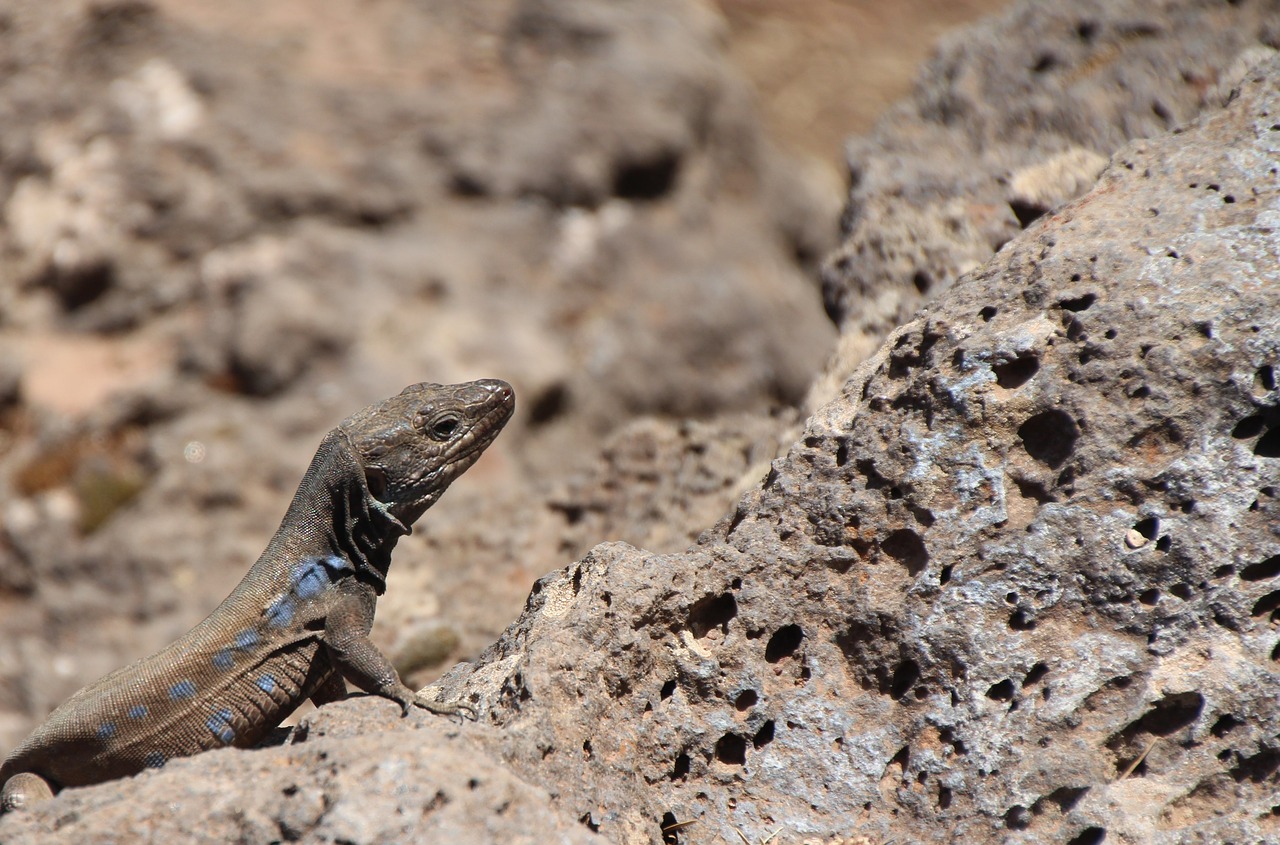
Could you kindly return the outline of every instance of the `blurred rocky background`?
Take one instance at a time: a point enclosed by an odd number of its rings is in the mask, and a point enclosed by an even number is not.
[[[1005,4],[812,0],[479,0],[475,2],[7,2],[0,5],[0,749],[7,749],[74,689],[186,631],[234,585],[267,541],[322,433],[351,411],[416,381],[501,376],[516,385],[519,409],[509,430],[399,548],[374,635],[410,680],[424,684],[461,659],[445,686],[485,704],[484,724],[412,730],[363,700],[310,716],[294,747],[178,761],[156,776],[69,794],[42,815],[0,823],[3,841],[98,841],[133,824],[205,841],[418,841],[425,831],[478,841],[760,842],[1015,841],[1255,841],[1277,832],[1268,788],[1280,766],[1270,669],[1274,564],[1276,285],[1274,114],[1278,2],[1020,2],[969,28],[952,28]],[[1199,680],[1210,652],[1235,660],[1236,674]],[[198,817],[155,810],[184,800],[206,809]]]
[[[911,69],[947,21],[974,15],[982,5],[906,4],[893,13],[837,4],[638,2],[321,3],[11,2],[0,4],[0,724],[0,748],[9,748],[45,713],[92,676],[156,648],[195,622],[237,581],[271,534],[321,434],[349,412],[415,381],[500,376],[516,385],[521,411],[492,454],[437,508],[400,553],[377,636],[419,680],[488,644],[516,614],[533,580],[607,538],[676,551],[716,520],[775,447],[836,337],[822,307],[816,268],[837,237],[842,139],[909,84]],[[837,32],[880,44],[854,98],[832,87],[864,72]]]

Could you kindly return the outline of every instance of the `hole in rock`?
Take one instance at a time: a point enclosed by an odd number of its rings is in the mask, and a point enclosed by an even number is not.
[[[1233,428],[1231,434],[1233,438],[1240,439],[1248,439],[1258,435],[1265,429],[1265,418],[1261,415],[1251,415],[1240,420]]]
[[[1043,813],[1045,802],[1051,802],[1057,806],[1059,811],[1064,814],[1070,812],[1085,794],[1089,791],[1089,787],[1068,787],[1064,786],[1054,790],[1036,801],[1032,807],[1032,811],[1037,814]]]
[[[673,679],[664,683],[660,692],[660,697],[664,700],[670,698],[677,686],[677,682]]]
[[[690,759],[687,753],[682,752],[675,758],[672,770],[668,778],[673,781],[682,779],[688,775],[690,770]]]
[[[898,529],[889,535],[881,545],[882,550],[905,567],[911,576],[918,575],[924,568],[928,561],[928,554],[924,543],[920,536],[910,529]]]
[[[1257,600],[1253,606],[1251,611],[1251,615],[1256,617],[1273,611],[1280,607],[1280,590],[1276,590],[1268,593]]]
[[[999,386],[1006,389],[1015,389],[1025,384],[1039,371],[1039,361],[1035,355],[1027,354],[1018,357],[1010,361],[994,365],[993,369]]]
[[[1054,469],[1060,468],[1070,456],[1080,435],[1080,431],[1076,423],[1068,413],[1058,409],[1052,409],[1032,416],[1019,427],[1018,434],[1027,453],[1034,459]]]
[[[784,658],[792,655],[799,647],[804,637],[803,632],[799,625],[791,624],[778,629],[770,638],[765,650],[765,658],[768,663],[776,663]]]
[[[679,156],[669,151],[664,151],[645,160],[621,162],[614,172],[613,194],[620,199],[645,200],[655,200],[669,193],[675,184],[678,175],[680,162]]]
[[[1042,662],[1038,662],[1029,670],[1022,683],[1023,688],[1033,685],[1038,682],[1046,676],[1049,670],[1048,666]]]
[[[1058,66],[1059,62],[1056,56],[1047,52],[1039,55],[1036,60],[1031,69],[1033,73],[1040,74],[1045,73]]]
[[[727,733],[718,740],[715,749],[715,758],[726,765],[745,765],[747,742],[745,738],[736,734]]]
[[[1280,767],[1280,752],[1264,748],[1251,757],[1241,757],[1238,764],[1230,770],[1230,774],[1238,783],[1247,780],[1256,783],[1261,783],[1271,778]]]
[[[755,690],[749,689],[745,689],[735,698],[734,705],[738,711],[746,711],[755,705],[758,700],[758,695]]]
[[[1023,830],[1030,826],[1031,822],[1031,815],[1027,808],[1019,805],[1010,808],[1004,815],[1004,823],[1006,828],[1013,830]]]
[[[1136,531],[1149,541],[1155,539],[1159,532],[1160,520],[1156,517],[1150,517],[1136,522],[1133,527]]]
[[[1260,457],[1265,457],[1269,458],[1280,457],[1280,427],[1272,428],[1256,442],[1252,453]]]
[[[918,664],[913,660],[908,659],[903,661],[895,668],[889,689],[890,697],[896,700],[901,700],[920,677],[920,670]]]
[[[1260,562],[1245,566],[1240,573],[1241,579],[1248,581],[1258,581],[1273,578],[1280,574],[1280,555],[1275,555]]]
[[[998,309],[992,306],[984,306],[979,312],[979,316],[984,322],[988,322],[997,315]]]
[[[1124,733],[1134,734],[1140,731],[1145,731],[1158,736],[1166,736],[1190,725],[1200,716],[1204,705],[1204,697],[1198,692],[1169,693],[1153,705],[1141,718],[1125,729]]]
[[[1065,310],[1078,313],[1086,310],[1092,306],[1097,300],[1096,294],[1091,293],[1087,293],[1079,297],[1060,300],[1058,304]]]
[[[1081,833],[1069,840],[1068,845],[1099,845],[1105,840],[1107,832],[1105,828],[1097,827],[1089,827],[1084,829]]]
[[[1019,609],[1011,613],[1008,622],[1010,629],[1020,631],[1027,631],[1034,630],[1036,623],[1034,619],[1024,609]]]
[[[1229,733],[1237,727],[1244,724],[1242,720],[1238,719],[1231,714],[1223,714],[1214,724],[1210,730],[1213,735],[1218,738],[1223,738]]]
[[[661,838],[663,845],[679,845],[681,828],[674,814],[670,812],[665,812],[660,822]]]
[[[775,722],[772,720],[767,720],[752,738],[752,743],[754,748],[759,749],[763,747],[773,740],[775,731]]]
[[[990,699],[1000,701],[1007,701],[1013,698],[1015,691],[1013,681],[1006,679],[992,685],[987,691],[986,696]]]
[[[720,628],[722,632],[727,633],[728,624],[737,614],[736,600],[730,592],[714,596],[707,596],[695,603],[690,611],[689,626],[696,638],[702,638],[714,628]]]

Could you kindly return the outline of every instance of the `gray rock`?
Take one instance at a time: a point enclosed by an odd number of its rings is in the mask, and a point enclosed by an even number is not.
[[[921,72],[913,95],[890,110],[867,137],[851,140],[847,149],[851,186],[842,222],[843,243],[828,259],[822,274],[826,310],[841,327],[840,347],[809,397],[810,410],[834,396],[853,369],[918,308],[978,265],[1033,221],[1091,187],[1105,161],[1125,140],[1158,135],[1194,117],[1202,108],[1218,108],[1248,68],[1280,45],[1280,4],[1271,1],[1223,6],[1180,0],[1155,5],[1137,0],[1091,0],[1053,5],[1025,0],[997,18],[951,34]]]

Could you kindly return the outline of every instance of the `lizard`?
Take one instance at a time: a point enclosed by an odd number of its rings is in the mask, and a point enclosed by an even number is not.
[[[392,550],[417,520],[492,442],[514,412],[514,391],[504,380],[486,379],[451,386],[420,382],[347,418],[324,437],[276,533],[237,587],[200,623],[163,650],[112,672],[74,694],[0,764],[0,813],[51,799],[59,789],[93,784],[163,766],[167,760],[225,746],[247,748],[258,744],[306,699],[320,706],[347,696],[346,680],[364,691],[399,703],[405,716],[416,706],[437,714],[477,715],[469,705],[432,700],[410,690],[369,637],[377,598],[384,593]]]

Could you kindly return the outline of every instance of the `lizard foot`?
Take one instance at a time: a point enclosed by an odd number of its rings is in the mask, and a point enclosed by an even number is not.
[[[476,709],[469,705],[458,702],[446,702],[433,699],[406,690],[407,695],[394,697],[396,701],[402,706],[402,716],[407,716],[415,705],[434,714],[447,716],[458,715],[473,721],[478,720],[478,713]]]
[[[33,773],[25,772],[14,775],[6,782],[0,795],[0,813],[25,809],[53,798],[54,793],[49,783],[43,778]]]

